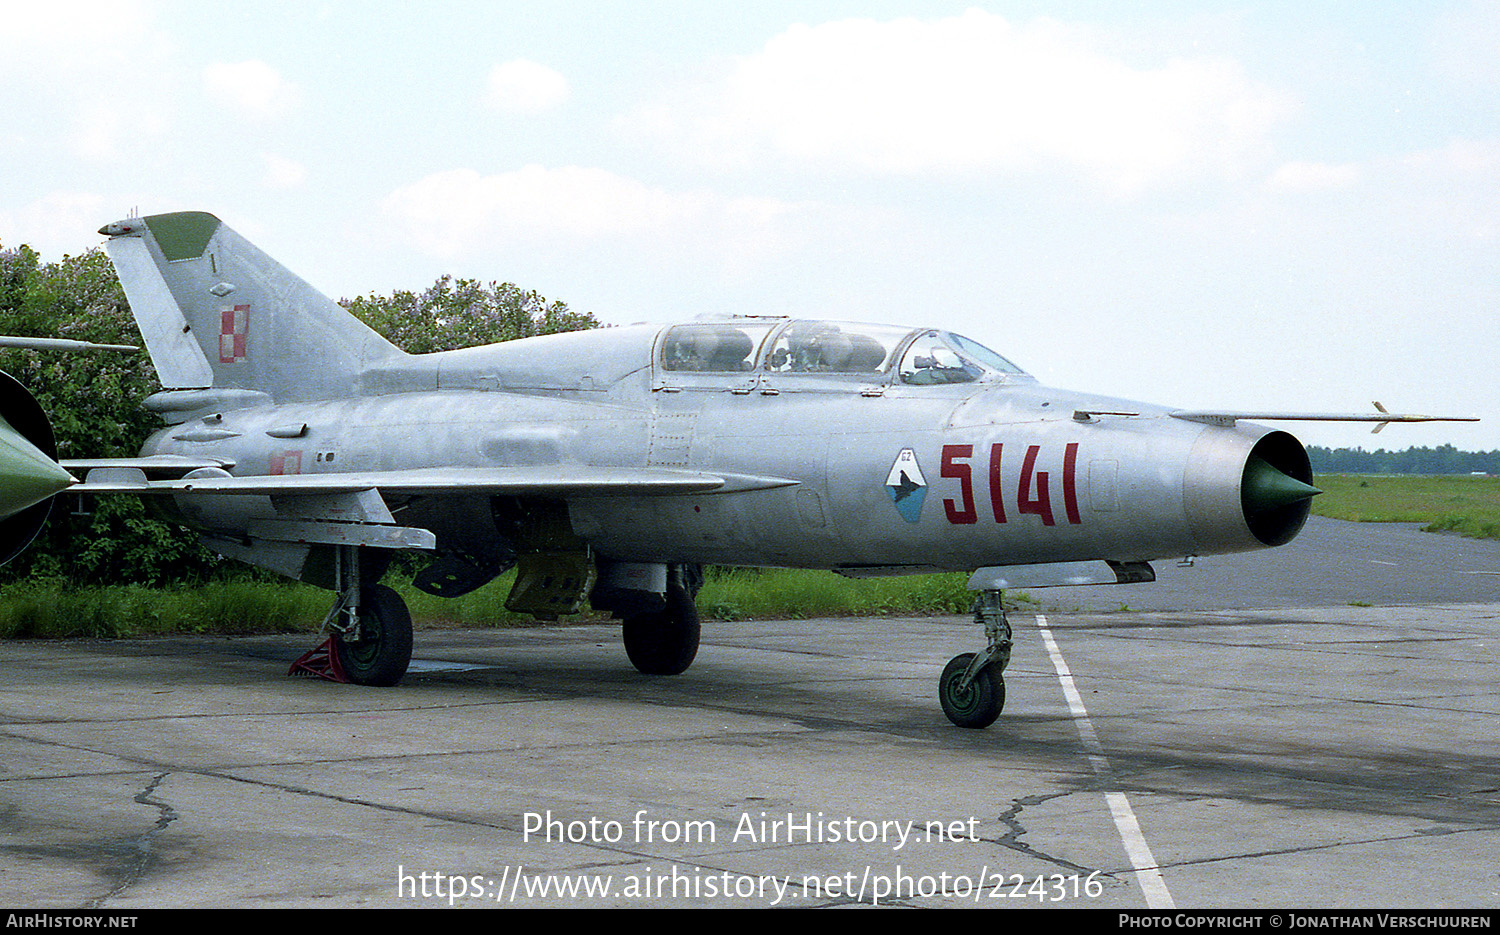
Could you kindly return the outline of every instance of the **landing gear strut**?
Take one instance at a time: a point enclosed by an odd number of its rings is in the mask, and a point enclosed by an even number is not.
[[[700,639],[700,625],[690,573],[681,566],[669,566],[665,604],[661,609],[628,615],[623,622],[623,640],[627,655],[639,672],[651,675],[676,675],[686,670],[695,659]]]
[[[357,684],[375,686],[394,686],[404,676],[410,661],[413,643],[410,615],[401,597],[389,587],[375,583],[363,584],[357,546],[337,546],[335,563],[337,598],[324,626],[333,632],[333,650],[348,680]]]
[[[1012,643],[1012,631],[1005,614],[1001,590],[984,590],[977,595],[974,610],[975,622],[984,627],[988,645],[981,654],[967,653],[954,657],[946,666],[939,682],[939,699],[945,714],[956,726],[976,729],[987,727],[995,721],[1003,709],[1005,698],[1005,687],[1002,674],[1009,660]]]

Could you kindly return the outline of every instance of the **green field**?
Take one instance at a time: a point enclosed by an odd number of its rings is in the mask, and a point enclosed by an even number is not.
[[[31,581],[8,585],[0,594],[0,638],[55,637],[114,638],[186,633],[237,634],[316,631],[332,601],[328,591],[289,582],[232,581],[158,589],[135,586],[79,588],[57,582]],[[967,613],[972,601],[964,573],[850,581],[829,572],[801,570],[710,569],[698,603],[704,620]],[[1353,521],[1424,523],[1430,531],[1451,531],[1477,537],[1500,538],[1500,478],[1322,475],[1314,481],[1325,493],[1313,499],[1315,514]],[[426,595],[396,574],[387,579],[407,600],[415,622],[422,627],[524,626],[536,623],[530,617],[508,613],[502,606],[512,578],[510,573],[469,595],[449,600]],[[584,615],[581,619],[606,619],[601,615]],[[1007,596],[1025,602],[1024,593]]]
[[[1478,476],[1318,475],[1313,482],[1326,493],[1313,499],[1313,512],[1317,515],[1352,521],[1422,523],[1431,532],[1454,532],[1477,538],[1500,538],[1500,477]]]

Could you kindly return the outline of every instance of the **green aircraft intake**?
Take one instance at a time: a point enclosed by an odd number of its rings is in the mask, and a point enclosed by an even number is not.
[[[1320,489],[1298,480],[1258,456],[1252,456],[1247,463],[1242,482],[1242,502],[1247,514],[1254,515],[1288,506],[1310,498],[1322,493]]]
[[[75,479],[0,416],[0,519],[8,518],[48,498],[72,485]]]

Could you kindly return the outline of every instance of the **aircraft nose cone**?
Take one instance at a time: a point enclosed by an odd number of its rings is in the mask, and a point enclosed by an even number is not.
[[[0,519],[11,516],[69,487],[75,481],[67,472],[2,419],[0,419]]]
[[[1246,466],[1242,484],[1242,501],[1246,512],[1252,515],[1279,508],[1308,499],[1323,492],[1319,489],[1297,480],[1258,456],[1252,456]]]

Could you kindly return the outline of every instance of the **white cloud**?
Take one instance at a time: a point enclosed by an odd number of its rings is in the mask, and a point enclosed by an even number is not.
[[[48,261],[57,259],[63,254],[78,254],[100,243],[101,239],[95,232],[103,224],[112,219],[102,197],[94,193],[70,191],[55,191],[47,194],[13,211],[0,212],[0,247],[11,250],[24,244],[32,246]],[[126,214],[124,210],[117,210],[118,215]]]
[[[1500,141],[1455,139],[1442,148],[1414,153],[1399,159],[1401,163],[1424,173],[1441,177],[1452,177],[1468,179],[1494,179],[1500,170]]]
[[[786,246],[780,224],[801,207],[770,199],[732,198],[706,192],[671,192],[599,169],[573,166],[554,168],[531,165],[515,171],[486,176],[468,168],[432,174],[394,192],[383,201],[383,211],[421,249],[442,257],[541,244],[572,246],[607,244],[648,248],[668,242],[688,251],[708,250],[738,262],[771,253]]]
[[[1219,58],[1177,58],[1144,68],[1104,51],[1098,37],[1088,30],[1042,19],[1019,25],[977,9],[942,20],[850,20],[788,29],[752,55],[741,57],[723,80],[632,116],[639,128],[669,135],[679,144],[718,159],[749,158],[768,152],[799,161],[892,174],[1043,169],[1063,165],[1124,194],[1185,175],[1238,174],[1258,155],[1271,130],[1292,108],[1283,96],[1250,80],[1236,62]]]
[[[569,84],[562,74],[553,69],[529,60],[517,59],[494,66],[488,76],[485,100],[489,106],[505,112],[528,115],[542,113],[563,103],[569,95]]]
[[[1266,185],[1273,193],[1337,192],[1344,195],[1341,211],[1366,235],[1373,231],[1387,231],[1399,239],[1419,239],[1429,245],[1457,241],[1491,240],[1500,235],[1500,140],[1458,140],[1438,148],[1344,165],[1289,163],[1281,167]]]
[[[272,153],[266,153],[261,156],[266,170],[261,182],[265,187],[273,189],[286,189],[300,186],[307,179],[307,170],[301,163]]]
[[[170,80],[163,80],[171,50],[170,38],[155,22],[151,6],[132,0],[66,0],[44,4],[6,4],[0,34],[0,80],[7,89],[8,124],[21,130],[18,141],[51,159],[59,145],[90,161],[106,161],[162,132],[171,122]]]
[[[279,115],[297,104],[301,95],[296,86],[285,81],[276,69],[262,61],[250,60],[238,63],[214,63],[203,68],[204,91],[215,104],[232,109],[246,116],[258,119],[266,119]]]
[[[486,177],[471,169],[456,169],[431,175],[396,191],[383,203],[386,210],[406,222],[414,236],[427,249],[440,254],[459,252],[465,245],[485,237],[526,238],[558,236],[583,239],[636,234],[660,228],[700,209],[694,198],[673,195],[599,169],[571,167],[552,169],[533,164],[516,171]]]
[[[1277,193],[1350,191],[1360,203],[1367,205],[1407,206],[1427,205],[1434,215],[1450,219],[1491,217],[1487,227],[1500,223],[1500,140],[1456,139],[1439,148],[1371,159],[1363,162],[1335,164],[1294,161],[1283,164],[1267,180],[1265,189]]]
[[[1363,172],[1357,164],[1334,164],[1294,161],[1280,165],[1267,182],[1267,189],[1280,192],[1311,192],[1349,188],[1358,183]]]

